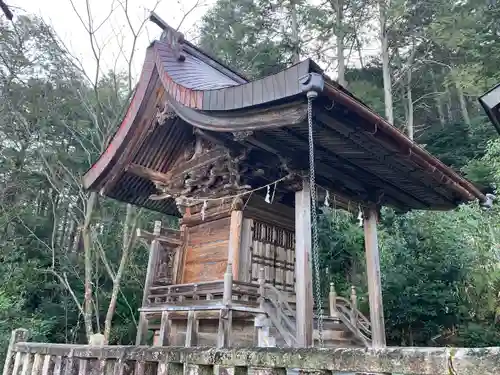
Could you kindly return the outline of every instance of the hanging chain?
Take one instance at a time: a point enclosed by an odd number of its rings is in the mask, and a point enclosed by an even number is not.
[[[314,149],[312,107],[312,103],[317,94],[316,92],[311,91],[307,93],[308,103],[308,123],[309,145],[309,153],[310,169],[309,173],[310,179],[311,209],[312,245],[312,251],[314,270],[315,298],[316,302],[318,319],[317,322],[318,326],[319,340],[320,347],[323,347],[323,305],[321,295],[319,260],[318,237],[317,210],[317,204],[315,176],[315,164]]]

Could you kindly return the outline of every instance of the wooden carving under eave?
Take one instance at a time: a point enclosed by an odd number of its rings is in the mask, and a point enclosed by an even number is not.
[[[136,164],[129,165],[127,171],[151,181],[156,187],[159,193],[150,197],[150,199],[157,200],[171,198],[188,203],[190,198],[197,200],[216,198],[240,193],[251,188],[246,182],[245,173],[249,170],[244,162],[248,159],[249,150],[245,148],[237,154],[219,145],[215,145],[198,134],[195,134],[192,144],[188,145],[185,151],[173,164],[167,173],[158,172]]]
[[[167,121],[171,119],[173,119],[177,117],[177,115],[174,110],[170,106],[168,101],[164,104],[163,108],[157,108],[156,119],[157,125],[161,126],[162,125]]]

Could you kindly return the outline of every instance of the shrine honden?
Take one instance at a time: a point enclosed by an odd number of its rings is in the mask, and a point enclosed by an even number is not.
[[[161,39],[150,44],[136,91],[125,116],[108,147],[84,177],[84,187],[109,197],[180,218],[180,230],[163,228],[158,221],[152,233],[139,230],[138,235],[151,241],[150,253],[137,344],[146,344],[154,331],[154,343],[158,345],[235,347],[270,346],[385,346],[385,335],[376,226],[379,207],[390,206],[401,211],[413,209],[447,210],[466,200],[488,201],[480,190],[418,146],[323,73],[313,61],[306,60],[276,74],[252,82],[190,43],[153,14],[151,19],[164,29]],[[359,312],[354,287],[350,298],[340,298],[332,285],[329,296],[319,290],[320,273],[318,264],[316,216],[318,203],[363,213],[370,312],[369,319]]]

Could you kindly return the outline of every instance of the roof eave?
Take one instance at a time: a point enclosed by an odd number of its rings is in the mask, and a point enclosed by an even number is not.
[[[427,165],[430,173],[434,173],[439,172],[447,178],[452,181],[460,195],[463,196],[463,201],[470,201],[478,198],[482,203],[487,200],[486,196],[476,187],[470,182],[463,178],[449,167],[420,147],[383,118],[354,98],[348,95],[341,90],[326,82],[325,85],[325,93],[341,103],[367,120],[377,126],[378,131],[382,131],[395,140],[401,147],[406,149],[408,154],[421,159]]]

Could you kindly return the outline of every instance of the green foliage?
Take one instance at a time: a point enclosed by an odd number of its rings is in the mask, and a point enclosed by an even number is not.
[[[462,122],[458,122],[444,127],[438,127],[427,132],[421,141],[425,143],[428,142],[426,149],[446,164],[451,166],[459,170],[466,166],[472,160],[482,157],[485,153],[487,148],[487,144],[486,140],[495,136],[495,130],[485,117],[476,117],[470,126]],[[479,176],[475,178],[469,175],[468,177],[475,181],[484,182],[484,179],[478,180]]]
[[[254,0],[246,0],[235,3],[231,0],[220,0],[204,17],[200,32],[201,37],[200,44],[202,48],[213,53],[220,58],[229,66],[246,74],[252,78],[257,78],[274,73],[279,71],[292,61],[291,49],[281,29],[281,25],[276,12],[278,8],[274,2]]]
[[[360,276],[364,267],[363,245],[364,241],[363,231],[359,224],[351,214],[343,210],[324,208],[322,214],[319,219],[319,235],[320,259],[323,269],[328,270],[329,278],[324,278],[325,284],[333,281],[339,294],[349,294],[351,285],[360,285]],[[326,291],[328,285],[324,285]]]

